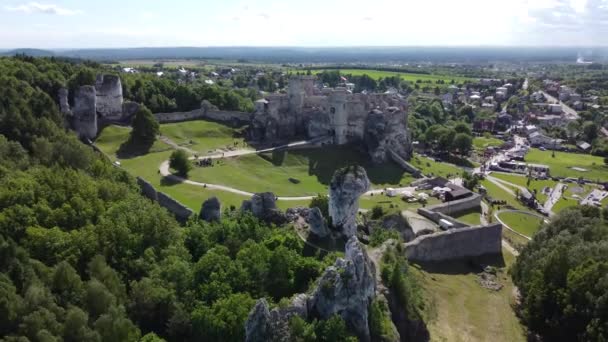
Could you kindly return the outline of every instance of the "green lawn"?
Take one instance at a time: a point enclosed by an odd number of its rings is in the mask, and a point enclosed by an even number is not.
[[[499,147],[503,145],[504,141],[495,138],[475,137],[473,140],[473,145],[476,150],[483,150],[488,147]]]
[[[169,138],[176,143],[181,146],[187,147],[193,150],[197,151],[201,154],[205,154],[219,148],[229,147],[233,147],[235,142],[238,142],[238,147],[242,148],[246,147],[241,130],[217,123],[209,121],[198,120],[185,122],[164,124],[160,127],[161,134]]]
[[[533,216],[525,214],[514,212],[505,212],[499,214],[498,217],[508,226],[512,229],[528,237],[532,237],[542,223],[543,219]]]
[[[420,156],[415,154],[410,163],[414,166],[422,171],[423,174],[428,175],[440,176],[446,178],[450,178],[456,176],[461,176],[463,170],[456,166],[455,165],[443,162],[437,162],[429,158]]]
[[[537,190],[537,199],[540,203],[544,203],[547,199],[547,196],[542,193],[542,190],[546,187],[554,188],[558,183],[558,182],[551,180],[531,180],[529,185],[527,185],[527,177],[520,175],[514,174],[492,173],[493,177],[503,180],[516,185],[521,186],[530,190]]]
[[[481,181],[481,185],[485,187],[490,197],[499,200],[503,200],[507,202],[511,206],[517,209],[527,210],[515,197],[493,183],[486,179]]]
[[[473,226],[476,226],[481,224],[481,210],[479,207],[478,209],[465,212],[459,214],[453,217],[460,221],[469,224]]]
[[[525,341],[525,331],[512,308],[514,304],[513,291],[514,286],[507,272],[508,268],[514,263],[515,257],[507,251],[503,250],[503,263],[494,263],[498,269],[497,278],[504,287],[498,291],[493,291],[483,288],[478,282],[478,268],[474,268],[470,262],[462,261],[446,262],[423,268],[413,265],[411,273],[420,279],[427,305],[426,313],[429,318],[427,322],[431,341],[444,341],[457,342],[480,341],[510,342]]]
[[[279,192],[286,189],[285,196],[315,195],[319,193],[327,193],[327,187],[336,168],[353,164],[361,164],[365,166],[369,177],[377,188],[410,184],[413,178],[392,163],[379,166],[370,165],[366,160],[365,156],[348,147],[338,148],[330,147],[322,150],[299,150],[270,154],[245,156],[224,161],[220,166],[193,169],[189,179],[211,182],[208,177],[214,177],[215,181],[230,181],[226,184],[235,187],[243,186],[251,192],[274,191],[277,195],[285,195]],[[238,208],[247,197],[222,191],[210,190],[197,186],[186,184],[175,184],[164,182],[158,171],[160,164],[169,158],[172,148],[158,140],[148,154],[132,158],[121,159],[115,155],[121,144],[128,139],[130,129],[116,126],[108,126],[100,134],[95,144],[114,161],[120,161],[122,167],[134,176],[141,176],[161,191],[170,195],[193,210],[198,211],[203,201],[212,196],[217,196],[225,207],[232,205]],[[212,133],[208,138],[201,136],[191,138],[196,142],[195,146],[202,146],[206,149],[220,148],[237,140],[232,138],[234,130],[215,123],[202,121],[194,121],[185,123],[161,125],[161,132],[177,140],[181,136],[185,142],[191,140],[187,134],[190,124]],[[389,209],[391,203],[396,208],[407,208],[419,206],[418,204],[408,204],[400,199],[383,196],[366,197],[361,198],[361,208],[369,209],[378,204]],[[309,201],[278,201],[278,206],[282,209],[299,206],[308,206]],[[302,183],[296,184],[289,182],[289,177],[298,178]]]
[[[420,74],[399,72],[381,71],[369,69],[340,69],[340,74],[345,75],[360,76],[365,74],[377,80],[381,78],[396,76],[402,77],[400,79],[414,83],[418,80],[421,80],[422,82],[431,81],[434,87],[436,85],[442,87],[449,86],[449,84],[453,79],[457,84],[461,84],[467,81],[474,81],[477,79],[448,75],[426,74]],[[325,69],[323,70],[312,70],[312,74],[317,74],[327,70],[328,71],[333,69]],[[446,81],[446,84],[435,84],[438,80]]]
[[[413,180],[412,176],[393,163],[388,163],[381,165],[372,165],[366,155],[357,151],[351,146],[328,146],[322,148],[285,151],[278,151],[256,155],[249,155],[225,159],[212,167],[194,168],[190,173],[190,179],[199,182],[226,185],[250,192],[259,192],[270,191],[279,196],[299,196],[314,195],[328,192],[328,186],[335,171],[340,168],[351,165],[362,165],[366,170],[369,178],[375,188],[406,186]]]
[[[555,152],[555,158],[551,157],[553,152],[549,151],[541,151],[538,149],[531,149],[525,158],[527,163],[531,163],[549,165],[551,176],[564,177],[582,177],[593,180],[608,180],[608,166],[605,166],[602,157],[582,154],[559,152]],[[584,172],[573,170],[569,167],[579,167],[589,170]]]

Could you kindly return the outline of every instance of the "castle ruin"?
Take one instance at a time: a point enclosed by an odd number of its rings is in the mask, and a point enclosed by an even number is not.
[[[399,94],[353,94],[344,88],[322,89],[315,88],[315,76],[298,76],[290,80],[287,94],[272,94],[263,99],[256,101],[256,107],[250,123],[249,138],[254,141],[272,143],[270,142],[290,140],[296,137],[304,137],[311,139],[326,137],[337,145],[353,143],[362,143],[369,153],[373,162],[381,163],[391,159],[391,152],[408,161],[412,153],[411,140],[407,125],[407,102]]]

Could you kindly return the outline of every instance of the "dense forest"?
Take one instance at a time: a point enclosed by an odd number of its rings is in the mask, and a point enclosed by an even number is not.
[[[166,210],[141,196],[133,179],[82,143],[69,131],[55,101],[57,91],[97,65],[21,57],[0,59],[0,340],[9,341],[172,341],[241,341],[244,336],[244,323],[255,299],[263,297],[278,305],[282,298],[304,291],[337,256],[305,255],[303,243],[292,231],[267,225],[247,214],[227,212],[221,223],[206,223],[195,218],[181,227]],[[317,329],[328,329],[326,323]]]
[[[522,298],[519,308],[523,322],[529,327],[532,336],[537,335],[548,341],[608,341],[608,208],[602,213],[598,208],[585,206],[567,209],[536,233],[532,241],[525,247],[512,270],[512,276],[521,293]]]

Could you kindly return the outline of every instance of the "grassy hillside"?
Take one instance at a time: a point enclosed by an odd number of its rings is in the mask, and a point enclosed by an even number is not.
[[[452,342],[465,341],[503,341],[508,342],[525,341],[525,333],[512,308],[514,303],[513,290],[513,285],[507,271],[510,266],[514,261],[514,256],[503,249],[504,265],[497,264],[499,281],[504,287],[498,291],[493,291],[482,287],[478,282],[480,269],[465,261],[441,263],[423,267],[414,266],[415,274],[421,279],[426,300],[430,303],[429,308],[429,314],[431,321],[427,322],[432,341],[448,341]]]
[[[605,165],[602,157],[582,154],[559,152],[555,152],[555,157],[552,157],[553,152],[549,151],[543,151],[536,149],[532,149],[525,157],[526,163],[544,164],[549,166],[551,175],[559,177],[582,177],[586,179],[597,180],[608,180],[608,166]],[[580,167],[589,171],[577,171],[572,169],[572,167]]]

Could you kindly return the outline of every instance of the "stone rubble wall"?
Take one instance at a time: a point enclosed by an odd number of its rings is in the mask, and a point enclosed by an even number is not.
[[[165,208],[175,216],[179,220],[183,222],[187,220],[192,214],[193,216],[193,211],[168,195],[162,192],[157,191],[154,186],[142,178],[137,176],[137,182],[140,187],[142,194],[146,197],[152,200],[157,202],[160,206]]]
[[[442,232],[421,236],[410,242],[405,244],[405,254],[409,261],[422,262],[440,261],[458,259],[494,254],[500,254],[502,250],[502,225],[498,223],[485,226],[481,226],[458,229],[454,229]]]
[[[159,123],[172,123],[196,120],[203,119],[207,119],[219,122],[232,124],[233,123],[241,124],[250,122],[250,115],[249,113],[234,111],[205,110],[203,107],[192,111],[186,112],[158,113],[154,114],[154,115]]]

